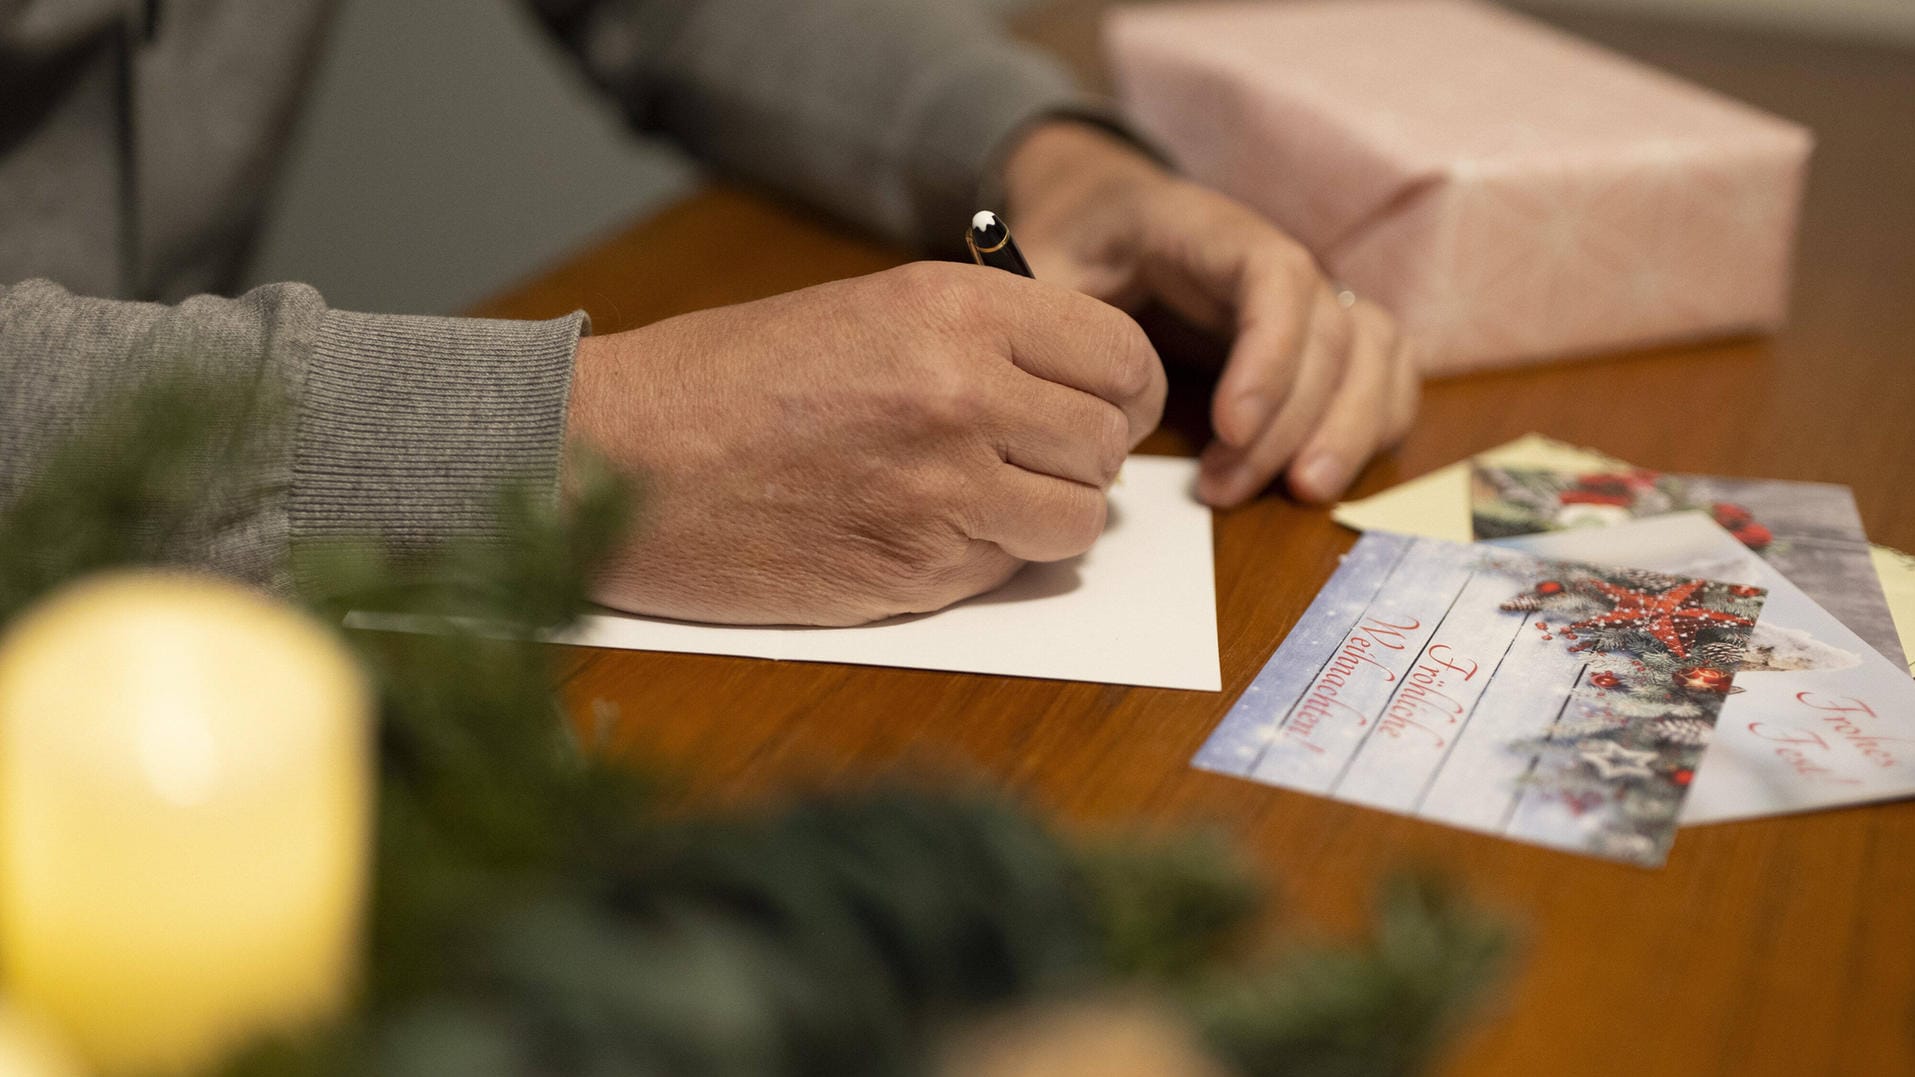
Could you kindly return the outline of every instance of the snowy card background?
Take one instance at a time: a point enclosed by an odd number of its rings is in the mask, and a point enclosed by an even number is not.
[[[1683,800],[1763,600],[1761,588],[1541,559],[1511,550],[1373,532],[1363,536],[1292,632],[1192,761],[1199,768],[1535,843],[1652,866],[1665,859]]]

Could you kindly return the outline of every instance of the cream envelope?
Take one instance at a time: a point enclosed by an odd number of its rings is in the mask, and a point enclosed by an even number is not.
[[[1701,576],[1764,587],[1769,591],[1742,669],[1734,674],[1735,693],[1725,702],[1680,818],[1684,825],[1745,819],[1915,795],[1915,681],[1702,513],[1677,513],[1604,528],[1522,536],[1495,543],[1545,557],[1590,560],[1665,573]]]
[[[1885,597],[1898,632],[1904,642],[1904,653],[1909,659],[1910,672],[1915,674],[1915,556],[1882,546],[1871,546],[1871,557],[1882,583]]]
[[[1030,565],[1003,587],[941,611],[849,628],[741,627],[694,624],[613,612],[587,616],[574,631],[554,642],[614,648],[918,668],[1211,691],[1221,690],[1216,618],[1210,510],[1194,499],[1195,459],[1140,456],[1131,458],[1110,493],[1110,524],[1090,552],[1065,562]],[[418,630],[419,622],[360,613],[349,621],[353,626]]]

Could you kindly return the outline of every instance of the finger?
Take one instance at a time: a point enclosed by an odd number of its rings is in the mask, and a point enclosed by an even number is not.
[[[1336,498],[1345,490],[1363,464],[1394,435],[1399,358],[1397,332],[1388,317],[1379,310],[1365,306],[1350,311],[1357,328],[1347,374],[1320,421],[1303,444],[1286,474],[1291,492],[1302,501],[1323,502]]]
[[[1247,272],[1239,299],[1239,326],[1212,400],[1212,427],[1224,443],[1244,448],[1263,435],[1296,388],[1306,364],[1306,350],[1319,331],[1311,326],[1318,316],[1315,299],[1322,288],[1318,274],[1280,255],[1272,254],[1259,259]]]
[[[1040,379],[1018,375],[1000,402],[992,433],[1002,461],[1028,471],[1102,488],[1110,485],[1131,447],[1130,422],[1124,411],[1091,394]]]
[[[1214,398],[1213,425],[1222,441],[1238,447],[1248,446],[1263,431],[1297,378],[1320,275],[1306,251],[1264,221],[1235,206],[1220,209],[1214,197],[1201,191],[1176,218],[1176,227],[1147,234],[1139,254],[1142,275],[1150,292],[1192,323],[1212,329],[1234,329],[1234,341]]]
[[[1013,557],[1026,561],[1055,561],[1075,556],[1090,548],[1104,528],[1107,508],[1104,491],[1092,486],[1035,473],[1007,464],[997,469],[971,511],[968,532],[973,538],[994,542]]]
[[[1019,316],[1007,325],[1010,358],[1019,369],[1034,377],[1088,393],[1119,407],[1127,415],[1132,445],[1154,429],[1161,417],[1167,386],[1161,360],[1138,324],[1119,309],[1075,291],[1005,276],[1018,289],[1001,309],[1014,309]]]
[[[1394,379],[1392,383],[1390,431],[1386,440],[1386,446],[1394,446],[1406,437],[1412,428],[1419,409],[1422,383],[1419,342],[1415,336],[1399,332],[1396,351],[1393,357]]]
[[[1220,441],[1205,452],[1199,483],[1199,495],[1214,506],[1234,506],[1256,494],[1288,463],[1322,417],[1344,377],[1351,342],[1347,316],[1324,286],[1315,306],[1296,381],[1291,390],[1253,443],[1245,449]]]

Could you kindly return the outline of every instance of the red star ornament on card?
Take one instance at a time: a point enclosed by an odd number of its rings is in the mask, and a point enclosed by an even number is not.
[[[1747,627],[1753,624],[1752,620],[1704,607],[1695,595],[1705,585],[1700,581],[1688,581],[1659,592],[1626,588],[1600,581],[1589,581],[1588,588],[1610,599],[1614,604],[1610,612],[1573,623],[1570,628],[1618,627],[1639,629],[1663,644],[1678,658],[1686,658],[1690,647],[1701,630],[1712,623]]]

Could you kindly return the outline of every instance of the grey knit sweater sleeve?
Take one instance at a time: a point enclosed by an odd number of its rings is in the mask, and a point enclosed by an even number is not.
[[[959,242],[995,160],[1018,129],[1047,114],[1093,112],[1063,66],[1051,56],[1009,39],[988,6],[970,0],[531,0],[547,24],[641,128],[664,133],[719,169],[786,192],[903,242],[945,248]]]
[[[177,559],[282,590],[289,585],[284,556],[291,542],[341,536],[382,538],[397,551],[430,547],[449,536],[483,532],[496,489],[512,481],[555,484],[575,345],[585,323],[581,314],[543,322],[372,315],[330,310],[311,287],[288,283],[258,288],[236,298],[195,297],[175,306],[80,298],[45,280],[0,287],[0,509],[18,497],[51,453],[97,418],[106,404],[161,371],[175,369],[217,379],[279,403],[286,421],[248,431],[247,467],[209,469],[199,479],[202,503],[216,510],[193,514],[195,533],[173,536],[168,548]]]

